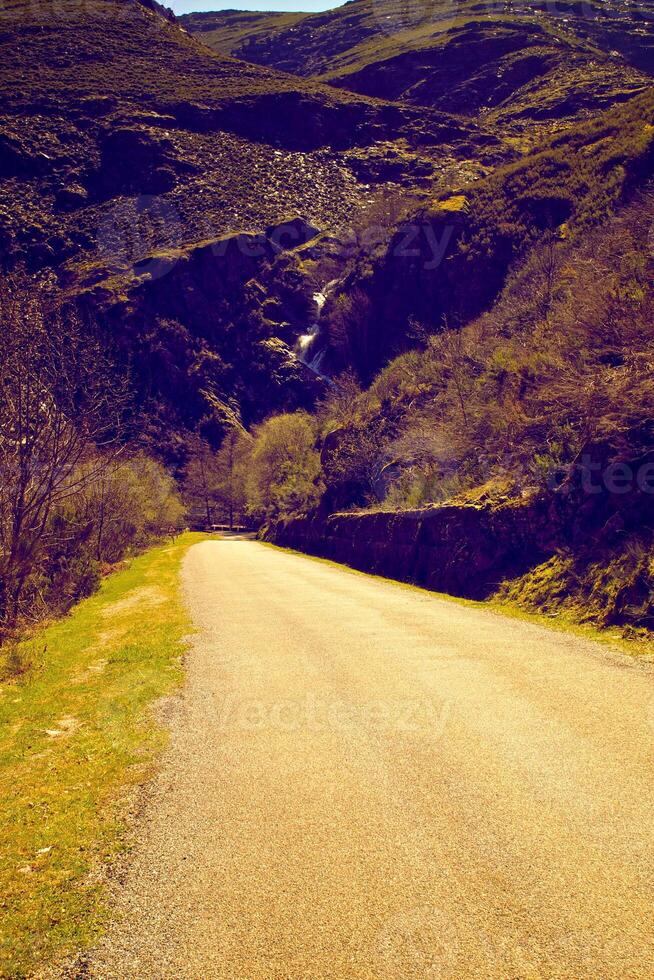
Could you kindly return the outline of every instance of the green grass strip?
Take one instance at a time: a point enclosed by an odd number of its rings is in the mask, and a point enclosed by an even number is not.
[[[150,708],[156,700],[174,690],[181,682],[184,639],[191,627],[179,593],[179,569],[184,554],[202,535],[187,533],[132,560],[127,568],[108,577],[97,594],[78,605],[68,617],[38,632],[18,647],[18,657],[34,665],[21,679],[0,686],[0,977],[22,978],[97,940],[105,917],[101,868],[128,845],[127,814],[136,787],[151,775],[155,758],[165,743],[165,734]]]

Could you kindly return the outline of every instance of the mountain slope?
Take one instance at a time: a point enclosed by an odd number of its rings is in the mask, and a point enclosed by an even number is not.
[[[134,0],[95,0],[81,5],[74,0],[53,0],[36,5],[23,0],[7,7],[1,40],[0,113],[1,240],[6,256],[38,265],[59,265],[80,252],[94,252],[93,229],[102,224],[107,202],[140,194],[163,195],[184,232],[178,245],[243,228],[260,229],[294,211],[332,225],[365,199],[367,189],[358,196],[355,178],[328,152],[401,140],[417,146],[468,143],[480,134],[482,145],[494,142],[484,130],[458,118],[380,103],[277,72],[217,56],[159,13]],[[70,224],[75,226],[76,241],[71,241]]]
[[[199,12],[186,14],[179,17],[180,23],[192,34],[219,54],[235,56],[242,45],[256,38],[269,37],[272,33],[292,27],[311,15],[302,13],[261,12],[240,10],[221,10],[214,12]]]
[[[588,41],[553,42],[550,27],[538,26],[536,14],[507,17],[506,25],[463,9],[457,21],[437,33],[434,18],[395,22],[398,8],[358,0],[326,15],[277,19],[269,36],[267,18],[224,14],[232,40],[222,37],[222,49],[251,49],[271,65],[247,63],[209,49],[151,0],[51,0],[37,5],[25,0],[13,0],[5,8],[0,48],[0,245],[3,267],[46,293],[48,302],[75,304],[105,329],[133,370],[140,405],[152,427],[151,439],[174,454],[178,432],[199,427],[216,440],[234,416],[249,425],[273,411],[312,403],[317,381],[292,351],[314,315],[311,293],[320,285],[320,262],[371,214],[385,226],[407,209],[406,194],[416,195],[423,210],[469,182],[496,193],[493,171],[518,160],[539,137],[537,127],[523,130],[538,108],[547,121],[547,101],[558,102],[553,77],[567,78],[555,61],[544,75],[492,108],[472,98],[475,90],[490,97],[498,59],[531,57],[545,35],[553,53],[572,71],[573,55],[586,64]],[[395,337],[405,337],[405,304],[397,307],[398,282],[414,286],[409,262],[404,273],[373,258],[374,276],[391,276],[375,298],[393,298],[379,318],[379,342],[364,374],[395,349]],[[642,88],[642,77],[622,63],[620,85],[605,73],[605,62],[594,52],[605,86],[587,87],[584,67],[573,115],[590,95],[583,113]],[[459,67],[459,87],[439,83],[429,60],[439,44],[466,55],[465,32],[473,31],[468,68]],[[419,277],[425,297],[434,297],[434,276]],[[330,84],[306,75],[330,68]],[[371,250],[356,239],[353,247],[368,262]],[[357,72],[361,74],[358,94],[345,89]],[[342,275],[344,258],[338,253],[332,275]],[[399,320],[388,343],[389,322],[397,313]],[[216,45],[215,30],[199,35]],[[302,68],[302,78],[278,68]],[[517,51],[528,36],[535,46]],[[446,103],[469,114],[444,111]],[[388,98],[378,98],[379,79]],[[496,279],[506,266],[494,265]],[[564,100],[571,87],[561,82]],[[348,281],[358,283],[361,268]]]
[[[654,85],[624,106],[615,107],[546,141],[516,162],[501,166],[487,176],[436,196],[400,222],[390,240],[373,255],[354,261],[341,281],[332,291],[323,315],[321,336],[325,358],[336,372],[352,365],[366,383],[394,355],[416,343],[412,333],[416,318],[430,332],[438,332],[445,323],[464,324],[490,305],[501,291],[510,266],[523,259],[531,247],[549,236],[561,241],[584,235],[587,229],[604,221],[654,175]]]
[[[345,154],[401,142],[404,152],[427,143],[434,155],[479,141],[492,149],[500,144],[476,124],[440,113],[395,106],[216,54],[187,34],[155,4],[128,0],[52,0],[37,5],[25,0],[14,0],[5,7],[0,46],[0,249],[3,268],[48,288],[48,301],[76,303],[117,336],[124,358],[139,361],[134,371],[142,405],[159,419],[158,434],[206,423],[217,438],[225,411],[249,421],[281,406],[293,407],[313,398],[314,378],[291,354],[296,337],[305,329],[311,285],[299,273],[293,250],[311,230],[336,227],[370,204],[375,193],[334,150]],[[264,234],[290,216],[303,216],[277,244]]]
[[[625,628],[629,636],[654,627],[654,396],[652,352],[654,313],[652,230],[654,219],[652,185],[603,225],[571,238],[549,237],[509,273],[503,293],[491,309],[462,328],[454,321],[438,333],[414,331],[420,346],[391,361],[363,391],[347,377],[322,406],[314,423],[325,491],[318,509],[307,519],[284,522],[270,534],[280,544],[458,595],[483,599],[494,593],[545,612]],[[366,505],[372,512],[351,513]]]
[[[326,81],[335,86],[368,95],[477,116],[490,113],[490,119],[522,128],[535,120],[565,120],[587,110],[601,108],[629,97],[646,83],[645,71],[652,71],[652,4],[605,3],[549,5],[529,2],[492,8],[467,0],[454,7],[446,1],[428,5],[395,0],[355,0],[326,13],[308,15],[288,23],[275,15],[246,20],[231,12],[190,15],[182,20],[191,31],[198,31],[217,50],[233,53],[251,62]]]

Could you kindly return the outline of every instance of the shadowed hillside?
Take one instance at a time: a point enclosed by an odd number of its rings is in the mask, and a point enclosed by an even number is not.
[[[427,4],[387,0],[354,0],[334,10],[290,20],[274,15],[241,16],[234,12],[188,15],[183,22],[217,50],[306,77],[316,77],[342,89],[416,105],[432,106],[522,131],[528,127],[532,139],[536,120],[545,128],[627,98],[645,84],[652,67],[651,4],[590,3],[541,4],[537,3],[501,4],[432,2]]]
[[[393,355],[412,345],[412,321],[417,318],[429,331],[438,332],[445,321],[453,325],[463,324],[490,304],[502,289],[508,269],[537,243],[552,233],[562,241],[582,235],[591,227],[602,222],[654,174],[654,89],[650,88],[624,106],[616,107],[551,139],[516,162],[497,167],[493,173],[437,195],[424,206],[399,222],[387,245],[353,261],[345,276],[332,292],[323,317],[322,344],[336,371],[352,366],[366,382]]]
[[[357,163],[362,153],[385,154],[396,144],[407,159],[426,159],[422,171],[444,152],[449,160],[468,156],[471,144],[490,160],[509,151],[476,123],[438,112],[384,103],[218,55],[188,35],[159,5],[128,0],[55,1],[36,4],[23,0],[3,8],[0,156],[0,243],[4,268],[20,269],[46,287],[49,295],[78,305],[118,334],[119,348],[133,366],[140,403],[169,437],[178,429],[203,425],[217,438],[225,416],[254,420],[274,408],[311,402],[315,385],[313,377],[291,352],[298,335],[305,330],[311,284],[298,268],[293,249],[305,241],[302,222],[318,231],[342,226],[398,176],[398,167],[379,175],[373,190]],[[272,245],[264,233],[296,215],[301,221]]]

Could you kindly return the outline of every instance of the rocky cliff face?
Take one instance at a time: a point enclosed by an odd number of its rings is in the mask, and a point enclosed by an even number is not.
[[[483,599],[495,592],[503,580],[523,574],[528,568],[549,558],[555,551],[555,533],[547,503],[539,499],[527,505],[511,504],[501,508],[443,507],[394,513],[382,512],[350,513],[299,519],[272,526],[263,532],[264,539],[349,565],[357,569],[414,583],[433,590],[469,598]]]
[[[125,268],[95,268],[86,282],[76,280],[72,289],[64,292],[65,301],[82,309],[88,317],[100,322],[119,357],[130,370],[139,406],[148,418],[149,440],[172,461],[176,460],[176,435],[186,430],[197,430],[216,445],[234,422],[249,426],[273,412],[311,407],[322,386],[294,353],[295,342],[311,316],[312,302],[306,279],[300,269],[295,249],[314,230],[298,219],[269,227],[266,232],[226,235],[188,246],[155,252]]]

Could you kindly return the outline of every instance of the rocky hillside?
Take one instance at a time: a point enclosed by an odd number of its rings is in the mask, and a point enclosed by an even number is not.
[[[400,0],[354,0],[329,12],[306,16],[244,15],[234,12],[188,15],[183,23],[217,51],[234,54],[250,62],[325,81],[335,87],[411,105],[429,106],[498,124],[531,139],[543,127],[550,130],[582,114],[624,100],[644,86],[653,66],[651,20],[654,8],[651,3],[543,3],[481,4],[467,0],[455,6],[442,0],[427,4]]]
[[[283,13],[236,10],[221,10],[214,12],[191,13],[180,16],[179,22],[192,34],[219,54],[237,57],[243,45],[256,39],[262,41],[281,30],[293,27],[310,15],[301,13]]]
[[[70,0],[34,4],[24,0],[6,9],[0,41],[2,54],[0,175],[3,179],[2,244],[6,259],[26,262],[33,268],[60,266],[97,250],[93,235],[114,200],[144,195],[159,195],[175,210],[184,243],[233,230],[261,229],[295,209],[313,220],[338,220],[363,197],[327,150],[368,144],[382,138],[400,138],[403,128],[413,131],[412,114],[270,71],[216,56],[159,13],[134,0],[96,0],[83,4]],[[464,124],[452,137],[468,135]]]
[[[625,629],[629,634],[654,627],[654,463],[652,330],[654,322],[653,253],[654,199],[651,187],[603,225],[567,241],[551,235],[516,267],[495,306],[465,327],[423,333],[418,347],[391,362],[363,391],[349,378],[336,386],[315,417],[322,497],[305,517],[284,514],[267,529],[272,541],[468,598],[506,598],[530,608]]]
[[[417,319],[428,332],[438,332],[444,324],[463,325],[490,305],[501,291],[508,272],[539,240],[553,235],[562,242],[585,234],[589,228],[604,221],[654,174],[654,89],[650,88],[625,105],[611,109],[548,140],[516,162],[498,166],[493,173],[438,194],[399,223],[387,245],[354,261],[333,291],[323,314],[321,344],[334,373],[352,366],[366,382],[393,356],[416,343],[413,326]]]
[[[639,120],[650,111],[642,73],[647,7],[628,23],[609,7],[581,32],[581,18],[557,18],[532,6],[492,15],[461,6],[455,21],[422,9],[357,0],[322,16],[194,15],[180,23],[153,0],[12,0],[4,11],[0,84],[0,247],[3,267],[50,303],[76,305],[105,330],[117,357],[129,365],[151,440],[175,461],[179,433],[196,428],[215,441],[235,417],[248,426],[273,411],[311,405],[323,382],[298,359],[294,348],[316,319],[312,294],[336,278],[325,312],[322,344],[330,343],[332,370],[352,364],[366,378],[407,343],[409,318],[430,303],[436,320],[449,310],[439,301],[444,279],[413,246],[397,263],[398,221],[425,230],[427,248],[447,216],[448,243],[468,256],[448,265],[448,276],[470,299],[471,316],[497,293],[508,265],[536,228],[573,219],[579,209],[605,211],[645,169],[649,139]],[[613,138],[623,119],[583,134],[602,105],[625,103],[625,141]],[[357,308],[354,344],[374,333],[363,354],[342,345],[343,304]],[[510,229],[500,232],[493,199],[505,199]],[[560,163],[541,168],[541,146]],[[541,189],[514,193],[532,180]],[[462,288],[470,273],[479,285]]]
[[[48,0],[42,3],[14,0],[3,11],[0,88],[0,245],[3,267],[47,291],[48,301],[76,303],[110,329],[122,357],[139,365],[132,371],[147,418],[156,420],[154,439],[167,438],[181,428],[200,426],[218,439],[225,415],[252,421],[273,409],[312,401],[316,381],[293,354],[296,337],[306,329],[307,299],[313,287],[303,274],[294,251],[311,235],[341,226],[407,178],[397,166],[375,174],[376,186],[371,189],[366,158],[425,160],[421,171],[429,173],[440,153],[454,165],[479,145],[478,155],[489,162],[508,150],[481,125],[454,115],[371,99],[219,55],[189,35],[159,4],[137,0]],[[299,221],[275,235],[274,230],[291,218]]]

